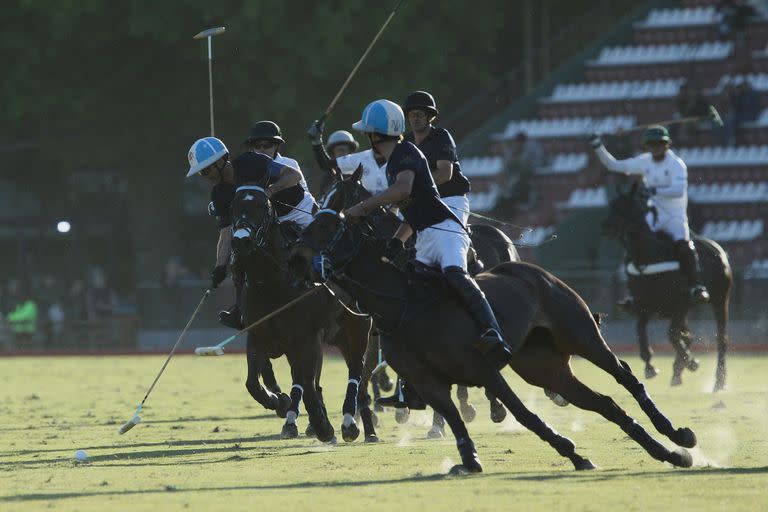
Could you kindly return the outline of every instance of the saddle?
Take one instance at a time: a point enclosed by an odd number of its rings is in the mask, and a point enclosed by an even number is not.
[[[680,264],[675,254],[674,247],[674,243],[671,236],[663,232],[652,233],[657,249],[653,254],[636,255],[627,253],[624,261],[627,275],[633,278],[655,275],[680,270]]]

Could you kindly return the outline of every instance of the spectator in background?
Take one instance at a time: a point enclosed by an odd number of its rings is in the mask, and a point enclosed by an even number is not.
[[[719,27],[720,36],[722,40],[732,40],[743,41],[745,29],[749,17],[756,15],[756,10],[745,0],[722,0],[717,4],[716,11],[721,14],[721,21]]]
[[[677,100],[677,111],[674,116],[677,119],[691,117],[704,117],[708,115],[708,111],[709,105],[705,99],[703,93],[700,89],[691,87],[685,82],[680,88]],[[697,131],[704,129],[710,129],[712,126],[693,123],[686,123],[675,125],[674,138],[680,143],[688,142]]]
[[[44,275],[37,296],[39,304],[40,316],[40,326],[46,348],[52,347],[55,341],[59,340],[62,332],[64,319],[64,312],[62,306],[62,292],[55,277],[51,275]]]
[[[93,267],[90,272],[89,277],[88,284],[85,289],[85,301],[87,317],[88,320],[99,320],[112,317],[117,307],[117,298],[114,291],[108,288],[103,270],[98,267]]]
[[[726,87],[724,91],[729,109],[723,119],[726,142],[728,146],[736,146],[737,140],[741,126],[745,123],[756,121],[760,114],[760,99],[759,95],[752,86],[749,80],[739,77]]]
[[[540,144],[535,140],[528,137],[526,133],[521,131],[515,137],[511,143],[505,145],[503,154],[504,164],[504,175],[502,185],[502,195],[506,204],[503,210],[508,214],[519,207],[528,208],[532,206],[534,199],[531,189],[531,181],[535,170],[544,164],[544,155]]]
[[[83,279],[75,279],[71,285],[66,300],[65,316],[71,320],[77,322],[83,322],[88,320],[86,301],[86,288]]]
[[[21,285],[18,280],[11,280],[9,283],[7,302],[10,308],[7,313],[6,319],[10,328],[14,335],[17,348],[28,348],[33,339],[37,329],[38,315],[38,309],[37,304],[32,298],[26,287]]]

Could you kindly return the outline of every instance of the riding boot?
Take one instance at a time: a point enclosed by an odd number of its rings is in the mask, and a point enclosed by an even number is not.
[[[681,266],[682,272],[688,282],[689,300],[695,304],[703,304],[709,302],[709,292],[703,285],[701,280],[700,273],[699,259],[692,240],[680,240],[675,243],[675,252]]]
[[[467,260],[468,272],[470,276],[474,276],[482,272],[485,268],[484,263],[479,258],[476,250],[470,240],[470,244],[467,255]]]
[[[413,388],[405,379],[398,377],[395,393],[391,396],[376,399],[375,403],[380,406],[386,406],[398,408],[408,408],[414,410],[422,410],[426,408],[426,404],[416,392]]]
[[[242,320],[242,313],[240,305],[242,290],[244,283],[244,279],[241,273],[237,269],[237,267],[234,263],[231,267],[232,273],[232,279],[235,286],[235,304],[226,310],[219,312],[219,322],[223,325],[240,331],[244,326]]]
[[[444,269],[444,277],[481,328],[481,335],[475,340],[474,347],[487,357],[502,367],[509,363],[512,358],[512,352],[503,338],[496,318],[491,307],[484,294],[475,281],[462,268],[453,266]]]

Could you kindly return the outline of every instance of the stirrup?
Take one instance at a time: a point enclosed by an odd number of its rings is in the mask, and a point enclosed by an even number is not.
[[[692,303],[697,304],[707,304],[710,300],[710,295],[708,291],[704,286],[700,285],[696,285],[689,288],[689,298]]]
[[[484,331],[474,344],[474,347],[486,357],[494,361],[500,368],[505,366],[511,362],[513,355],[510,349],[499,332],[493,328],[489,328]]]

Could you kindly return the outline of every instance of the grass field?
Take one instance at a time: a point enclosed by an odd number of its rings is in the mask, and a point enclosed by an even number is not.
[[[0,358],[0,434],[0,510],[244,510],[316,510],[320,509],[405,510],[764,510],[768,509],[768,385],[768,356],[731,356],[727,392],[711,395],[715,360],[705,355],[699,373],[686,373],[683,387],[669,388],[670,358],[657,359],[663,374],[647,384],[652,396],[676,426],[690,426],[698,435],[699,447],[693,450],[696,467],[682,470],[654,461],[615,426],[595,415],[571,407],[558,408],[536,390],[510,375],[510,382],[524,401],[552,426],[574,440],[580,452],[600,467],[597,471],[574,473],[571,464],[509,418],[501,426],[491,423],[479,389],[469,391],[479,416],[469,427],[485,467],[485,474],[461,478],[444,476],[458,457],[452,436],[438,442],[424,439],[430,420],[425,412],[413,412],[409,425],[397,425],[391,412],[379,414],[381,443],[368,445],[359,442],[329,446],[304,437],[288,442],[278,437],[282,421],[251,400],[243,385],[245,366],[244,356],[232,355],[219,358],[179,357],[171,362],[143,413],[144,422],[122,437],[116,434],[117,426],[129,418],[162,363],[162,356],[116,357]],[[574,372],[596,389],[612,396],[663,443],[637,405],[610,378],[579,359]],[[340,359],[327,360],[322,384],[334,426],[338,429],[346,372]],[[286,365],[282,361],[275,366],[280,382],[288,388]],[[76,449],[86,449],[91,460],[84,464],[73,462]],[[301,415],[300,431],[307,420]],[[641,368],[634,357],[629,363]]]

